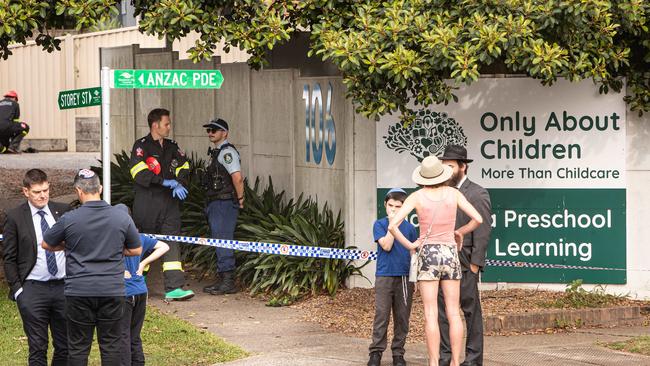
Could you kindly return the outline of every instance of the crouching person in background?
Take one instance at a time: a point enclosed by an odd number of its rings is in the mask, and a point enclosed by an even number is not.
[[[372,342],[369,348],[370,354],[367,366],[380,366],[382,354],[387,345],[387,330],[392,309],[393,317],[394,334],[391,347],[394,366],[405,366],[404,353],[404,346],[408,332],[414,285],[408,278],[410,263],[410,252],[393,237],[388,231],[389,221],[401,207],[408,194],[403,190],[398,188],[393,188],[387,194],[383,202],[388,216],[375,221],[373,229],[373,236],[378,245],[378,250],[375,287],[375,314],[373,326]],[[405,220],[399,225],[399,229],[410,241],[415,241],[418,237],[415,227]]]

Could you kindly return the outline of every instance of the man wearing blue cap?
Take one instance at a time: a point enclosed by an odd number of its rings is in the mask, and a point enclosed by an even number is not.
[[[206,213],[213,238],[224,239],[233,239],[239,209],[244,208],[244,180],[241,171],[241,163],[239,154],[235,146],[228,142],[229,127],[227,122],[220,118],[215,118],[203,126],[206,130],[209,140],[215,146],[208,149],[209,160],[208,167],[202,181],[203,187],[206,191]],[[204,287],[203,291],[214,295],[231,294],[237,292],[234,272],[236,267],[235,265],[234,250],[217,247],[216,252],[219,280],[214,284]]]
[[[407,196],[406,192],[399,188],[393,188],[385,195],[384,206],[388,216],[375,221],[373,228],[374,239],[378,245],[375,287],[375,314],[373,326],[372,342],[369,348],[369,357],[368,366],[380,366],[382,354],[387,345],[387,330],[392,308],[393,316],[394,333],[391,348],[394,366],[405,366],[404,353],[404,346],[408,332],[414,285],[408,279],[410,263],[410,254],[408,249],[396,240],[388,230],[389,219],[393,217],[401,207]],[[399,230],[411,241],[416,241],[418,237],[415,227],[407,221],[403,221],[399,226]]]

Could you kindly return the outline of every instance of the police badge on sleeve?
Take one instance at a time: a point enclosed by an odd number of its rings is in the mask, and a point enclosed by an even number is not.
[[[233,159],[232,154],[230,153],[226,153],[224,156],[224,160],[226,164],[228,164],[232,163]]]

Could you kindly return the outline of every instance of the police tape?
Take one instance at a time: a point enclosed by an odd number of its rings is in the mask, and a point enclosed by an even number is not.
[[[364,250],[321,247],[261,242],[251,242],[235,240],[178,236],[155,234],[144,234],[160,240],[167,241],[172,241],[189,244],[202,245],[231,249],[236,250],[260,253],[303,257],[356,260],[377,260],[377,252]]]
[[[486,266],[501,267],[526,268],[560,269],[588,270],[622,271],[626,271],[629,269],[616,268],[602,267],[586,266],[572,265],[556,264],[540,263],[526,262],[516,261],[500,260],[486,259]],[[640,269],[637,271],[650,271],[648,270]]]
[[[144,234],[162,241],[171,241],[189,244],[210,246],[266,254],[331,259],[362,260],[377,260],[377,252],[364,250],[320,247],[297,245],[274,243],[256,242],[222,239],[180,236],[156,234]],[[503,260],[486,259],[486,266],[493,267],[530,268],[555,269],[588,270],[621,271],[650,271],[650,269],[631,269],[570,265],[527,262]],[[0,235],[0,242],[4,237]]]

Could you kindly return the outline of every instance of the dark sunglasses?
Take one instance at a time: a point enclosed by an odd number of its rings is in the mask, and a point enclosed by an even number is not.
[[[221,129],[215,128],[206,128],[206,132],[209,133],[215,133]]]

